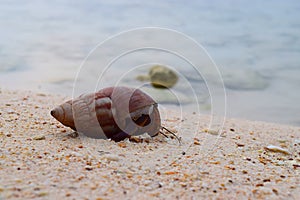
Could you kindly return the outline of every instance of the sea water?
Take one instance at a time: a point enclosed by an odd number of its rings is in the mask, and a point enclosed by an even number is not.
[[[0,6],[0,88],[33,90],[72,96],[74,89],[74,82],[79,72],[80,76],[76,83],[77,87],[83,86],[91,90],[118,83],[131,86],[143,84],[135,79],[138,75],[147,74],[151,64],[160,63],[173,67],[179,73],[180,79],[175,88],[180,101],[168,93],[154,94],[161,104],[173,106],[172,109],[179,109],[180,104],[189,112],[194,112],[195,103],[189,97],[195,93],[198,98],[201,113],[209,113],[214,105],[211,105],[211,95],[204,77],[193,71],[193,67],[175,56],[158,51],[140,51],[121,58],[110,67],[107,73],[101,74],[106,66],[101,66],[102,57],[95,58],[94,63],[95,69],[87,70],[85,74],[80,74],[80,66],[86,69],[83,62],[94,48],[108,38],[121,32],[143,27],[159,27],[180,32],[195,40],[203,47],[219,70],[226,89],[226,116],[255,120],[259,120],[296,125],[300,124],[300,2],[295,0],[253,1],[182,1],[177,0],[157,1],[120,0],[116,1],[80,1],[76,0],[62,1],[32,1],[2,0]],[[117,50],[119,43],[112,44],[101,55],[110,59]],[[189,48],[175,40],[172,45],[181,46],[185,52],[192,52]],[[222,102],[225,95],[214,96]],[[217,79],[218,75],[214,74],[210,79]],[[128,45],[128,41],[122,40],[124,46]],[[144,86],[150,91],[150,86]]]

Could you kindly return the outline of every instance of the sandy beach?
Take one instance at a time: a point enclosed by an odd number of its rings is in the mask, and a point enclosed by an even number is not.
[[[72,130],[63,126],[49,114],[51,109],[69,99],[58,95],[36,93],[28,91],[15,91],[1,90],[0,97],[0,199],[152,199],[300,199],[300,127],[295,127],[283,125],[234,119],[227,119],[220,137],[212,130],[207,129],[210,117],[206,116],[187,115],[180,119],[176,111],[168,111],[168,118],[163,120],[162,124],[175,132],[183,140],[181,145],[174,139],[160,136],[137,143],[126,140],[118,143],[108,140],[97,140],[84,137],[73,137]],[[190,134],[196,129],[196,134]],[[195,126],[199,122],[200,126]]]

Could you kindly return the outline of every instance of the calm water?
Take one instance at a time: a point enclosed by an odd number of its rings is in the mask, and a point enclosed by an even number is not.
[[[226,86],[227,102],[227,116],[234,117],[300,125],[300,1],[258,1],[195,1],[187,3],[186,1],[138,1],[126,0],[112,1],[28,1],[2,0],[0,6],[0,88],[17,89],[27,89],[68,95],[72,95],[74,79],[83,60],[95,46],[109,37],[123,31],[139,27],[152,26],[173,29],[181,32],[193,38],[205,48],[219,68]],[[128,71],[145,59],[149,63],[153,57],[153,62],[167,63],[171,66],[176,65],[181,77],[186,79],[196,91],[201,101],[201,112],[209,114],[210,106],[209,95],[201,76],[194,73],[191,67],[187,65],[179,59],[163,53],[147,51],[138,53],[134,56],[129,55],[112,66],[110,73],[105,74],[105,79],[101,86],[114,84],[122,74]],[[130,85],[141,84],[134,79],[135,75],[146,73],[149,64],[127,74],[120,82]],[[100,76],[92,70],[83,75],[79,82],[87,87],[87,82]],[[177,88],[180,93],[187,97],[185,82],[179,82]],[[109,46],[106,53],[107,57],[112,56],[117,49],[117,44]],[[191,111],[194,105],[183,98],[184,103]],[[100,65],[96,68],[101,71],[105,68]]]

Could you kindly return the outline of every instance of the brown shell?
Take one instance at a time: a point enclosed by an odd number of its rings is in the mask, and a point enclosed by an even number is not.
[[[115,141],[119,141],[131,136],[132,135],[138,135],[146,132],[152,136],[158,133],[161,127],[160,115],[157,107],[157,103],[149,96],[140,90],[138,89],[123,87],[108,87],[110,88],[105,88],[95,93],[84,94],[72,100],[66,102],[52,110],[50,114],[64,125],[69,127],[90,137],[97,138],[109,138]]]

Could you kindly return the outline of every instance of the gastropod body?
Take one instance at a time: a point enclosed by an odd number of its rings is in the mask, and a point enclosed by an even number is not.
[[[100,90],[94,93],[84,94],[72,100],[66,102],[53,109],[51,113],[52,116],[64,125],[69,127],[74,130],[82,133],[89,137],[106,139],[108,138],[117,142],[123,140],[132,136],[147,133],[151,136],[157,135],[162,127],[160,115],[157,104],[150,96],[138,89],[125,87],[109,87]]]

